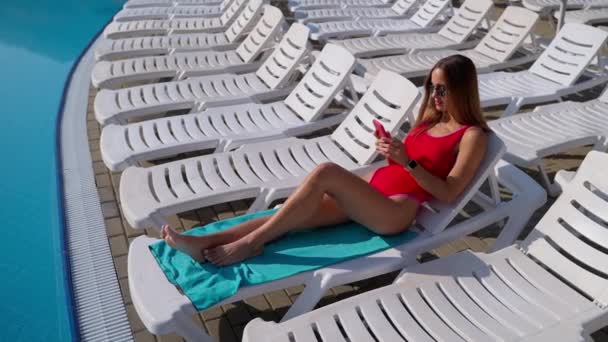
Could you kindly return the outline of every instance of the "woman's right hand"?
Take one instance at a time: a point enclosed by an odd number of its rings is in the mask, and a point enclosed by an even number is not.
[[[393,161],[392,162],[400,164],[404,166],[408,163],[409,159],[405,151],[405,148],[403,142],[396,138],[390,138],[384,137],[376,139],[376,148],[377,152],[389,160],[389,162]]]

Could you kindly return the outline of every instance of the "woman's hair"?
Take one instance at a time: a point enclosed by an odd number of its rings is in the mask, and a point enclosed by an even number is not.
[[[432,127],[441,121],[443,114],[436,110],[430,90],[431,82],[431,76],[434,70],[441,69],[446,77],[446,85],[447,91],[446,104],[448,104],[450,109],[450,113],[459,124],[481,127],[485,132],[490,130],[481,111],[478,87],[478,82],[476,69],[474,63],[467,57],[460,55],[452,55],[442,59],[435,64],[425,79],[424,86],[425,91],[423,100],[414,127],[424,124],[429,128]]]

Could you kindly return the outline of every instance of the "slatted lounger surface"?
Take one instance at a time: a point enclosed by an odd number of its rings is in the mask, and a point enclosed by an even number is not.
[[[544,166],[543,158],[553,154],[561,153],[573,148],[585,145],[593,144],[597,150],[605,151],[608,147],[608,91],[605,90],[599,98],[580,103],[571,101],[536,107],[535,112],[519,114],[489,122],[493,131],[504,140],[507,147],[507,152],[503,158],[511,163],[526,167],[537,167],[541,173],[544,184],[552,195],[557,195],[561,189],[550,181]]]
[[[581,91],[608,81],[605,71],[601,71],[593,75],[589,79],[578,82],[588,65],[598,53],[608,37],[608,32],[589,26],[579,24],[567,23],[560,31],[547,48],[528,70],[516,72],[495,72],[479,75],[479,87],[482,106],[485,107],[509,104],[503,115],[507,116],[516,112],[522,105],[556,100],[563,96]]]
[[[566,23],[578,23],[591,25],[604,24],[608,22],[608,8],[598,8],[596,9],[589,9],[570,11],[566,11],[564,21]],[[557,18],[559,15],[558,11],[553,15]]]
[[[560,6],[561,2],[560,0],[522,0],[522,5],[527,8],[539,13],[546,14],[558,10]],[[566,3],[566,9],[575,9],[588,8],[607,7],[608,5],[608,1],[604,0],[568,0]]]
[[[524,40],[531,32],[538,19],[538,14],[525,8],[511,6],[506,9],[496,23],[474,49],[458,51],[449,49],[443,50],[422,51],[409,54],[368,59],[359,59],[358,73],[364,74],[366,78],[371,78],[382,69],[393,71],[401,74],[406,77],[418,77],[426,75],[436,62],[445,57],[456,54],[460,54],[470,58],[475,64],[478,72],[486,72],[528,62],[534,59],[535,54],[529,53],[519,58],[511,58],[521,46]]]
[[[212,20],[219,20],[226,25],[225,21],[228,20],[241,10],[247,2],[246,0],[232,0],[227,7],[219,6],[207,6],[203,5],[195,6],[183,6],[179,5],[171,7],[154,7],[132,8],[124,8],[117,13],[113,19],[116,22],[125,22],[137,20],[156,20],[182,18],[199,18],[203,17]]]
[[[450,20],[436,33],[413,33],[391,34],[385,36],[356,38],[341,40],[330,40],[329,42],[342,46],[357,57],[369,57],[405,53],[410,53],[415,51],[437,49],[458,49],[472,47],[478,43],[479,39],[469,39],[489,12],[493,4],[492,0],[466,0],[458,9]]]
[[[361,294],[278,324],[257,319],[248,324],[244,333],[244,342],[266,341],[270,342],[343,341],[484,341],[592,341],[590,334],[608,324],[607,304],[608,234],[605,224],[608,220],[608,182],[602,170],[608,169],[608,155],[592,151],[586,157],[573,180],[568,183],[565,190],[523,242],[489,254],[466,251],[429,262],[405,268],[394,284]]]
[[[104,29],[104,37],[111,39],[115,39],[153,35],[162,35],[186,33],[216,33],[226,31],[233,22],[244,15],[249,19],[254,12],[262,5],[263,1],[235,0],[229,8],[220,16],[213,18],[208,18],[199,16],[187,17],[178,16],[167,18],[160,18],[156,14],[164,8],[146,8],[129,10],[131,13],[136,11],[142,15],[137,16],[133,15],[129,21],[119,20],[115,20]]]
[[[495,136],[490,140],[486,157],[470,185],[453,204],[432,203],[437,212],[423,211],[417,217],[418,226],[426,228],[415,239],[390,249],[310,272],[305,272],[283,279],[255,286],[241,288],[235,295],[217,304],[223,305],[271,291],[304,284],[303,292],[282,319],[289,320],[312,309],[323,295],[332,287],[391,272],[416,263],[416,255],[432,249],[471,233],[506,217],[507,223],[497,241],[496,248],[510,244],[519,233],[533,211],[545,202],[545,192],[531,179],[518,169],[499,160],[504,147]],[[146,328],[153,334],[162,335],[174,332],[190,341],[212,341],[190,318],[197,313],[191,302],[172,285],[167,280],[150,253],[148,246],[158,240],[143,236],[135,239],[130,245],[128,260],[130,293],[136,310]],[[462,208],[472,199],[480,204],[482,196],[477,190],[487,179],[492,184],[496,184],[496,180],[512,191],[514,200],[503,202],[499,198],[484,211],[456,224],[448,225]],[[254,341],[266,341],[265,337]],[[397,87],[403,92],[404,87]]]
[[[360,36],[383,35],[391,33],[416,32],[436,32],[440,28],[433,25],[445,11],[449,9],[451,4],[449,0],[427,0],[421,8],[416,11],[410,19],[363,19],[355,21],[336,21],[320,23],[311,23],[307,25],[311,28],[311,40],[325,41],[334,38],[346,38]]]
[[[255,25],[262,12],[262,0],[251,0],[244,10],[240,13],[238,17],[225,32],[215,33],[184,34],[180,33],[172,33],[168,36],[147,36],[119,39],[108,39],[101,41],[95,51],[96,60],[109,60],[150,55],[168,54],[176,52],[199,50],[222,49],[235,48],[245,38],[245,34]],[[129,34],[145,35],[150,34],[157,28],[143,28],[138,34],[128,30]],[[182,29],[175,32],[189,32],[193,27],[187,25]],[[158,29],[167,33],[167,29],[162,27]]]
[[[411,14],[417,5],[418,0],[398,0],[389,8],[367,7],[360,7],[334,8],[311,10],[298,10],[294,12],[294,16],[300,23],[333,21],[342,20],[353,20],[375,18],[406,18]]]
[[[153,7],[160,7],[189,6],[196,6],[200,5],[221,7],[232,2],[234,0],[168,0],[128,0],[123,6],[123,8]]]
[[[265,5],[263,16],[241,44],[234,50],[192,52],[176,53],[169,55],[141,57],[114,61],[98,61],[94,67],[92,74],[92,84],[97,87],[113,89],[127,82],[152,80],[162,78],[182,78],[223,73],[242,73],[256,70],[271,52],[268,48],[273,46],[284,24],[283,13],[277,8],[269,5]]]
[[[280,98],[287,95],[291,91],[290,80],[307,51],[308,33],[308,28],[300,24],[293,24],[278,46],[256,72],[241,74],[222,74],[190,78],[184,80],[145,85],[113,90],[100,90],[95,99],[95,114],[98,121],[103,124],[115,122],[124,122],[129,119],[174,110],[201,110],[206,107],[236,104],[253,101],[267,101]]]
[[[338,92],[345,87],[354,66],[354,57],[340,47],[328,43],[307,73],[285,100],[266,104],[247,103],[239,105],[209,109],[202,112],[134,123],[126,125],[109,125],[103,128],[100,141],[100,148],[103,160],[110,169],[117,171],[143,160],[152,160],[190,151],[214,148],[218,151],[227,151],[246,143],[282,138],[292,135],[306,134],[322,128],[332,126],[344,120],[344,113],[322,118],[323,113]]]
[[[310,10],[328,8],[342,8],[365,7],[390,7],[392,0],[295,0],[291,1],[288,1],[288,5],[289,9],[293,12],[297,10]]]

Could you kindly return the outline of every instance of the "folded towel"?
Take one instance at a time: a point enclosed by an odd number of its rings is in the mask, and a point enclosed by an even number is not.
[[[379,236],[357,223],[352,222],[331,227],[290,233],[283,237],[266,245],[263,254],[229,266],[217,267],[208,262],[199,263],[186,254],[172,248],[163,241],[151,245],[150,250],[170,282],[182,289],[198,310],[204,310],[235,294],[240,287],[255,285],[279,279],[344,261],[360,256],[383,250],[414,238],[417,234],[411,231],[391,236]],[[271,214],[276,210],[268,210],[216,222],[189,231],[184,234],[200,236],[227,229],[238,224],[255,218]]]

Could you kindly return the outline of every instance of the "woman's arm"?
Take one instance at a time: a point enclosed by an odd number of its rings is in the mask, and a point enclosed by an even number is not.
[[[488,135],[480,128],[476,127],[472,127],[465,132],[459,144],[459,150],[455,164],[445,180],[442,179],[432,174],[419,165],[410,172],[420,186],[440,201],[451,203],[457,198],[471,181],[480,165],[486,153],[488,139]]]

